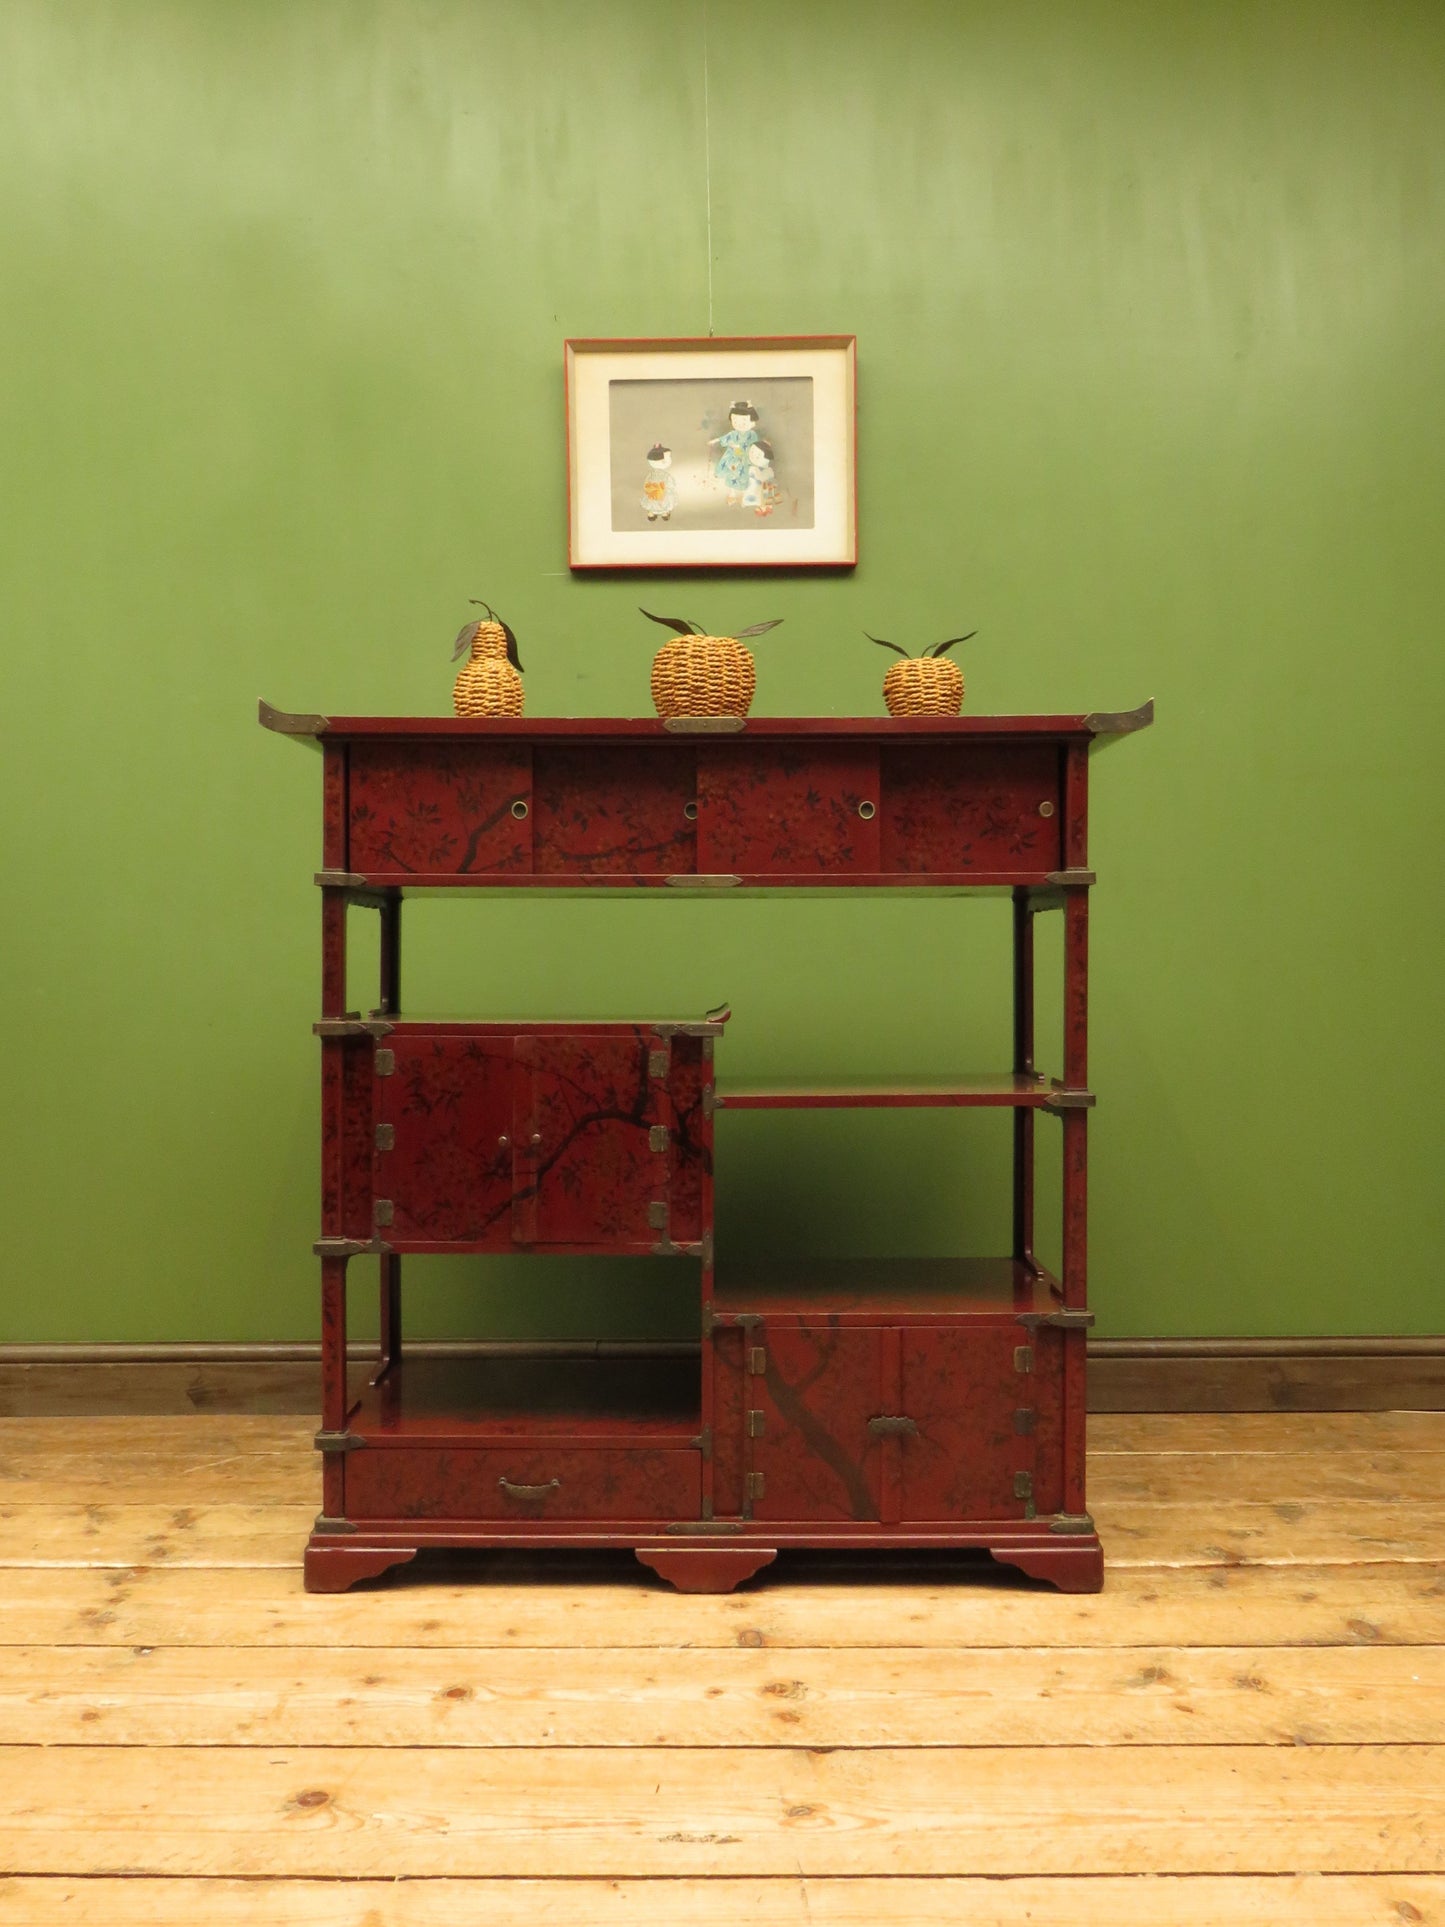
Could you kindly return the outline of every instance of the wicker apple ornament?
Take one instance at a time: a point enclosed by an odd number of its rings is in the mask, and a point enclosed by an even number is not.
[[[941,660],[945,653],[957,643],[969,640],[977,631],[946,640],[917,657],[910,656],[899,645],[864,632],[870,641],[896,652],[903,660],[891,667],[884,677],[883,695],[890,714],[896,716],[933,715],[957,715],[961,713],[965,694],[965,684],[962,672],[954,662]]]
[[[650,620],[679,633],[657,651],[651,671],[651,692],[657,712],[662,718],[683,717],[747,716],[756,689],[755,659],[740,639],[759,636],[780,625],[781,619],[760,623],[739,631],[737,636],[705,635],[697,625],[684,619],[659,616],[640,610]]]
[[[524,710],[524,686],[515,636],[508,625],[500,620],[488,604],[472,598],[474,605],[486,609],[486,618],[464,625],[457,635],[452,658],[456,662],[470,646],[470,656],[458,674],[454,687],[454,710],[459,717],[518,717]]]

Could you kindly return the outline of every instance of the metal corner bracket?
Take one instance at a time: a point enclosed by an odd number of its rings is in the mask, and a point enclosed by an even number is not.
[[[313,1254],[323,1258],[348,1258],[364,1255],[389,1255],[391,1246],[377,1237],[365,1241],[340,1237],[323,1237],[313,1243]]]
[[[1121,712],[1092,712],[1084,718],[1085,726],[1093,736],[1116,736],[1136,732],[1153,724],[1155,711],[1155,699],[1151,698],[1134,710]]]
[[[261,726],[281,734],[316,738],[330,728],[330,719],[321,714],[284,712],[262,699],[258,701],[258,720]]]

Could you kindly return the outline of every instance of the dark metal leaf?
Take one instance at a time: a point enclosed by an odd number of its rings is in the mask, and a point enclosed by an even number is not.
[[[503,629],[507,645],[507,658],[511,665],[520,672],[522,668],[515,636],[509,625],[503,621],[501,625]]]
[[[929,656],[936,658],[944,654],[957,643],[969,640],[979,632],[975,630],[964,635],[952,638],[938,645],[926,652]]]
[[[876,644],[890,649],[907,659],[907,651],[900,646],[888,640],[872,636],[870,632],[863,632],[866,638]]]
[[[736,639],[750,638],[761,635],[780,625],[784,619],[775,619],[750,626],[736,632]]]
[[[451,660],[456,661],[463,655],[474,639],[480,626],[480,621],[475,621],[462,627],[456,638]]]
[[[701,634],[702,631],[698,625],[683,619],[654,615],[639,606],[639,612],[654,622],[685,635]]]

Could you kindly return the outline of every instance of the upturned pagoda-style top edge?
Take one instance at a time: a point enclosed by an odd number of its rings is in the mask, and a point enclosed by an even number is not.
[[[632,740],[714,737],[925,740],[1014,737],[1072,738],[1093,741],[1121,736],[1148,727],[1155,718],[1153,698],[1133,710],[1071,714],[894,718],[890,717],[610,718],[539,717],[474,719],[438,716],[331,716],[281,711],[263,700],[259,703],[259,723],[277,733],[309,739],[370,738],[493,738],[529,741],[589,739]]]

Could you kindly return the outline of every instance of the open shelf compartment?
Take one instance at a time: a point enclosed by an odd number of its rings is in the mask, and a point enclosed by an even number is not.
[[[876,1078],[760,1080],[718,1078],[715,1100],[717,1107],[732,1109],[968,1107],[997,1107],[1059,1110],[1090,1107],[1095,1100],[1088,1090],[1069,1090],[1060,1080],[1037,1073],[985,1073],[923,1078]]]
[[[348,1421],[349,1432],[366,1443],[384,1446],[462,1444],[517,1441],[612,1445],[629,1440],[650,1444],[684,1446],[694,1444],[702,1422],[699,1354],[695,1346],[639,1351],[616,1349],[494,1349],[474,1354],[407,1357],[393,1365],[355,1402]]]
[[[1053,1275],[1033,1262],[1004,1257],[798,1258],[718,1263],[713,1304],[715,1320],[725,1323],[752,1316],[826,1318],[843,1325],[933,1323],[941,1319],[1004,1322],[1053,1317],[1062,1306],[1062,1287]]]

